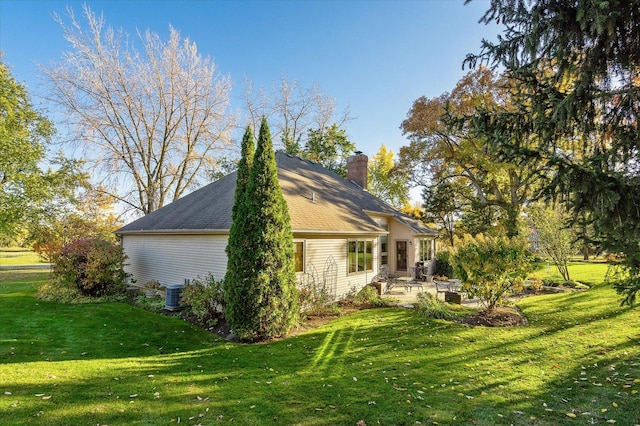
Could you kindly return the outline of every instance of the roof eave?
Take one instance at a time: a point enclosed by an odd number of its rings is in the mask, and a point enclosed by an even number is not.
[[[138,230],[116,231],[115,234],[118,235],[182,235],[186,234],[193,235],[229,235],[229,229],[161,229],[153,230]]]
[[[324,230],[302,229],[294,229],[293,232],[295,234],[332,235],[386,235],[390,232],[383,230],[351,230],[347,231],[343,230]]]

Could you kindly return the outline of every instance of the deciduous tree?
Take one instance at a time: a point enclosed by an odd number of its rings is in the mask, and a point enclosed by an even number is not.
[[[307,89],[295,80],[290,80],[283,76],[280,85],[269,90],[255,91],[251,82],[246,83],[245,98],[248,114],[254,130],[258,128],[261,118],[265,117],[272,122],[273,138],[280,140],[282,150],[286,153],[315,161],[341,175],[346,176],[346,159],[354,151],[355,145],[347,138],[345,126],[352,118],[348,109],[340,113],[337,112],[335,99],[322,93],[320,87],[316,84]]]
[[[518,235],[518,223],[523,204],[531,197],[533,188],[541,171],[539,165],[531,164],[526,167],[517,166],[509,162],[501,161],[487,149],[489,135],[479,135],[472,132],[463,118],[480,108],[492,109],[509,104],[509,95],[500,79],[486,68],[481,68],[464,76],[452,91],[435,98],[422,97],[416,100],[401,127],[410,140],[410,145],[400,148],[400,166],[409,171],[412,183],[425,187],[451,182],[453,188],[463,189],[455,195],[467,204],[476,203],[480,206],[494,206],[504,211],[504,225],[509,236]]]
[[[540,250],[553,261],[565,281],[570,281],[570,276],[568,268],[568,261],[573,252],[572,233],[568,227],[569,219],[568,215],[561,204],[556,204],[551,206],[547,206],[541,203],[536,203],[527,209],[528,217],[537,242]]]
[[[73,132],[73,142],[84,147],[84,159],[95,166],[95,177],[101,177],[111,196],[140,213],[147,214],[180,197],[187,191],[199,185],[217,166],[217,158],[224,157],[231,144],[230,132],[235,122],[228,110],[231,84],[229,78],[217,75],[214,60],[200,56],[194,42],[183,38],[172,26],[167,41],[151,31],[136,34],[137,49],[130,34],[106,26],[105,19],[95,14],[85,5],[83,9],[85,20],[84,26],[69,9],[69,24],[57,17],[71,48],[59,63],[43,68],[50,84],[51,99],[61,107]]]
[[[326,168],[335,172],[343,177],[347,177],[346,164],[347,158],[352,154],[355,149],[355,145],[347,138],[346,131],[335,123],[323,130],[319,129],[310,129],[302,152],[297,153],[302,157],[317,162]]]
[[[33,248],[46,262],[53,262],[54,255],[59,252],[63,245],[75,239],[90,237],[112,242],[116,240],[114,233],[122,224],[120,218],[113,210],[112,198],[104,195],[103,191],[86,186],[78,191],[73,200],[55,210],[49,210],[36,220],[29,222],[27,241]]]
[[[25,86],[16,81],[5,63],[0,61],[0,237],[7,240],[22,231],[48,211],[56,209],[56,202],[71,197],[75,186],[81,179],[78,162],[64,158],[61,154],[51,159],[48,154],[50,140],[54,133],[53,123],[34,108],[31,102]],[[49,169],[42,168],[48,164]]]
[[[424,215],[423,220],[427,223],[436,225],[440,232],[442,232],[449,246],[454,248],[454,238],[458,217],[462,209],[456,196],[450,182],[444,182],[444,183],[424,188],[422,193],[423,201]]]
[[[404,207],[409,204],[408,174],[404,170],[397,168],[394,159],[394,153],[382,144],[379,150],[368,163],[368,179],[367,190],[374,195],[391,205],[399,209]]]

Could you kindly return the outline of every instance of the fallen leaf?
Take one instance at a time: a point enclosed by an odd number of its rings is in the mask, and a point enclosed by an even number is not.
[[[612,402],[612,406],[616,408],[618,407],[618,404],[616,402]]]
[[[131,398],[135,398],[139,395],[137,394],[132,394],[128,396]]]
[[[52,395],[48,395],[50,396],[43,396],[42,399],[44,400],[48,400],[52,398]]]
[[[576,414],[571,412],[567,413],[566,412],[566,416],[567,416],[571,418],[576,418]]]

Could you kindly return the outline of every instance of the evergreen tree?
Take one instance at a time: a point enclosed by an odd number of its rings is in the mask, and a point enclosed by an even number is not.
[[[279,183],[274,151],[267,121],[263,118],[260,130],[256,152],[245,197],[244,215],[243,246],[237,249],[238,254],[251,261],[240,274],[247,274],[237,290],[236,297],[231,296],[229,300],[233,305],[226,309],[233,314],[228,318],[231,328],[238,337],[246,340],[267,339],[280,336],[288,332],[297,319],[297,293],[294,263],[293,239],[288,208]]]
[[[238,164],[236,187],[232,212],[232,224],[230,230],[228,244],[226,250],[228,261],[224,287],[226,319],[230,324],[241,320],[243,308],[242,301],[244,289],[247,280],[251,278],[251,269],[250,264],[251,256],[247,256],[246,248],[247,244],[245,230],[249,216],[247,210],[247,188],[249,182],[254,153],[254,136],[250,126],[247,126],[242,142],[241,151],[241,158]]]
[[[467,62],[473,66],[489,62],[504,69],[504,73],[512,83],[511,91],[515,109],[500,111],[477,111],[473,120],[474,130],[492,140],[492,147],[506,159],[521,167],[534,162],[544,161],[554,172],[553,179],[545,184],[549,195],[568,201],[575,218],[594,231],[594,243],[603,252],[624,254],[622,262],[627,278],[617,286],[628,304],[633,304],[640,287],[640,178],[638,141],[640,137],[640,3],[636,0],[592,0],[558,1],[492,0],[491,5],[481,21],[485,23],[499,22],[505,25],[504,33],[495,44],[483,40],[482,53],[468,56]]]

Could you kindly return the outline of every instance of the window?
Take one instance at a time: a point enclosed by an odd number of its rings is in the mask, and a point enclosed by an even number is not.
[[[295,272],[304,272],[304,241],[294,241],[294,250]]]
[[[388,265],[388,235],[384,235],[380,237],[380,248],[381,264],[384,265]]]
[[[432,240],[430,239],[420,239],[419,242],[419,261],[427,261],[431,260],[432,256]]]
[[[356,273],[368,271],[373,271],[373,240],[348,240],[348,273]]]
[[[379,238],[380,262],[381,265],[389,265],[388,248],[388,235],[381,235]],[[384,223],[378,223],[384,230],[388,231],[389,225],[385,219]]]

